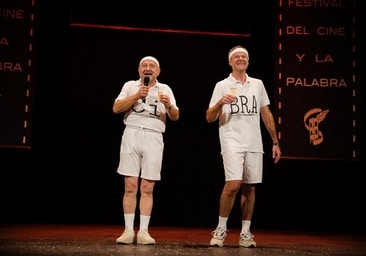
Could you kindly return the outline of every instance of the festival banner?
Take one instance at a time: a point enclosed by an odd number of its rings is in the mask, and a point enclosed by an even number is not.
[[[0,21],[1,25],[0,36],[0,147],[23,148],[29,149],[31,145],[32,107],[34,92],[35,70],[35,63],[36,49],[35,45],[37,9],[35,0],[22,0],[18,1],[4,0],[0,2]]]
[[[357,160],[360,156],[360,139],[361,99],[360,70],[358,56],[360,52],[359,37],[359,0],[327,0],[317,1],[279,0],[276,7],[275,38],[275,114],[280,142],[282,146],[283,158],[306,159],[322,159]]]

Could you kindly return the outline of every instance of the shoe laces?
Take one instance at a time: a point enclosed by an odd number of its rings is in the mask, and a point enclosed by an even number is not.
[[[224,239],[227,235],[226,230],[222,228],[217,228],[216,230],[212,231],[211,235],[212,234],[216,239]]]
[[[245,233],[240,234],[241,239],[244,240],[252,240],[254,239],[254,235],[249,232],[245,232]]]

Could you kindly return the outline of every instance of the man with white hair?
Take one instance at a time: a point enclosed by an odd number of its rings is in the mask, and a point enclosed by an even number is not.
[[[212,123],[219,119],[219,136],[225,176],[225,184],[222,191],[220,200],[218,225],[212,233],[212,238],[209,245],[222,247],[227,233],[227,223],[229,215],[233,207],[237,192],[241,189],[242,227],[239,238],[239,245],[245,247],[256,247],[256,243],[250,229],[255,200],[255,189],[257,184],[262,182],[263,149],[260,122],[261,118],[273,142],[272,151],[272,155],[275,164],[279,161],[281,153],[280,149],[273,115],[269,107],[270,102],[265,88],[263,82],[259,79],[250,77],[246,72],[249,64],[249,54],[246,48],[239,45],[230,49],[228,56],[228,62],[232,69],[228,77],[216,83],[206,114],[206,119],[208,123]]]
[[[155,244],[155,239],[150,236],[148,230],[153,204],[153,191],[155,182],[161,180],[161,170],[164,146],[163,137],[166,126],[166,117],[176,122],[179,118],[179,110],[172,89],[166,84],[158,82],[157,78],[160,73],[160,65],[157,59],[152,56],[146,56],[141,59],[138,66],[139,79],[125,82],[113,105],[113,112],[116,114],[124,113],[123,119],[125,126],[121,141],[120,154],[120,161],[116,172],[124,177],[124,191],[122,203],[123,207],[125,227],[121,236],[116,239],[117,244],[131,244],[135,242],[134,220],[137,204],[139,203],[140,220],[139,229],[136,239],[136,244]],[[138,201],[137,195],[140,187],[140,197]]]

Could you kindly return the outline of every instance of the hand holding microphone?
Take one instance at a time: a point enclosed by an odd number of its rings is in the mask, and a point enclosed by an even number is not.
[[[143,84],[144,86],[148,86],[148,85],[150,81],[150,77],[149,76],[145,76],[143,79]],[[142,101],[144,104],[146,102],[146,98],[143,98]]]

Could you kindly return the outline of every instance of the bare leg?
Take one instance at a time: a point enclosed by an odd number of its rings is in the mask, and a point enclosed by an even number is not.
[[[242,214],[242,225],[241,234],[239,240],[239,245],[245,247],[256,247],[256,242],[254,241],[254,237],[251,233],[250,230],[251,221],[253,214],[255,202],[255,184],[242,184],[241,204]]]
[[[134,240],[135,235],[134,230],[134,218],[137,202],[137,197],[136,199],[137,194],[138,184],[138,177],[132,177],[124,176],[124,192],[122,202],[124,214],[125,229],[121,236],[116,239],[117,244],[132,244]]]
[[[221,192],[220,203],[219,216],[224,217],[228,217],[233,207],[235,200],[236,194],[240,187],[241,182],[240,180],[236,180],[234,181],[227,181],[224,186],[222,193]]]
[[[127,175],[124,179],[124,188],[123,203],[122,201],[123,206],[124,214],[134,214],[136,209],[137,201],[137,197],[136,199],[137,194],[138,184],[138,177],[127,177]]]
[[[141,215],[148,216],[150,216],[152,211],[153,203],[153,191],[155,183],[155,181],[147,180],[142,178],[140,188],[141,195],[139,207],[140,207],[140,211]]]
[[[139,207],[140,209],[140,226],[139,231],[137,235],[137,243],[140,244],[155,244],[155,239],[151,237],[148,231],[149,224],[152,210],[153,206],[153,191],[155,183],[155,181],[148,180],[144,179],[141,180],[140,189],[141,194]]]
[[[212,232],[212,238],[210,241],[210,246],[217,246],[221,247],[224,245],[224,241],[226,236],[226,223],[229,215],[233,207],[237,193],[240,188],[241,182],[239,179],[234,181],[226,181],[220,197],[219,221],[217,228]]]
[[[253,184],[242,184],[241,204],[242,214],[242,220],[247,220],[251,221],[253,215],[255,203],[255,185]]]

